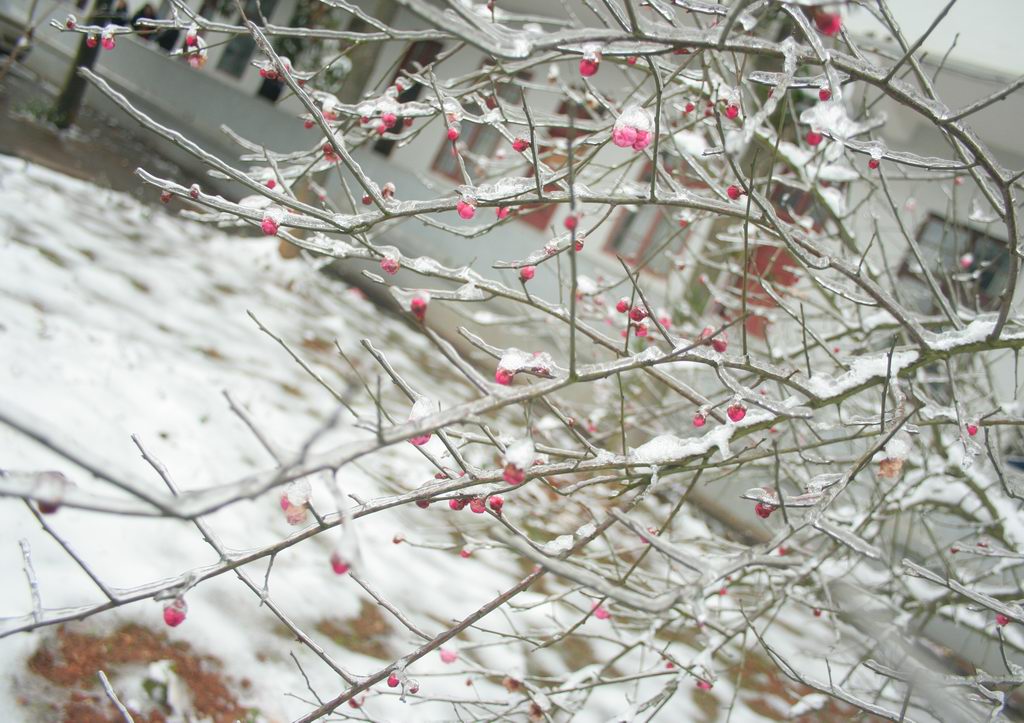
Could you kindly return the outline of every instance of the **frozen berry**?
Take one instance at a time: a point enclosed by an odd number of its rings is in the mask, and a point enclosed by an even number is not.
[[[629,314],[630,319],[635,322],[639,322],[646,318],[648,314],[647,310],[640,306],[635,306],[630,309]]]
[[[526,266],[520,269],[519,275],[520,281],[525,282],[533,279],[535,275],[535,267],[531,265],[530,266]]]
[[[768,519],[776,509],[774,505],[758,502],[755,506],[755,511],[757,515],[763,519]]]
[[[521,484],[525,479],[525,471],[510,463],[505,465],[503,472],[503,478],[508,484],[515,485]]]
[[[969,436],[973,437],[977,434],[978,430],[978,425],[971,423],[966,424],[966,430]]]
[[[476,514],[483,514],[486,510],[486,506],[484,498],[473,498],[469,504],[471,511]]]
[[[496,215],[499,220],[503,220],[509,216],[511,210],[510,207],[504,206],[500,206],[496,208]]]
[[[741,404],[736,403],[727,408],[727,416],[734,422],[738,422],[745,418],[746,412],[746,408]]]
[[[705,414],[701,412],[697,412],[694,416],[692,422],[694,427],[700,428],[706,425],[707,418]]]
[[[475,206],[471,203],[465,200],[459,200],[456,205],[457,214],[464,220],[469,220],[473,218],[475,214]]]
[[[830,100],[832,94],[830,89],[826,87],[821,87],[818,93],[820,101],[826,101]]]
[[[727,189],[727,194],[730,199],[735,200],[739,199],[743,192],[738,186],[734,185],[730,185]]]
[[[705,680],[701,679],[696,682],[697,688],[702,691],[706,692],[712,690],[713,684]]]
[[[581,76],[586,77],[591,77],[595,75],[598,70],[599,61],[594,59],[584,58],[579,61],[579,71]]]
[[[181,624],[185,620],[187,613],[187,605],[183,598],[179,597],[164,604],[163,617],[165,624],[171,627],[175,627]]]
[[[738,117],[739,113],[739,109],[737,105],[733,104],[729,104],[726,109],[726,116],[730,119],[734,119]]]
[[[459,129],[454,126],[450,126],[447,131],[447,136],[448,140],[452,142],[456,141],[459,137],[460,133]]]
[[[1001,627],[1005,626],[1010,623],[1010,618],[998,612],[995,617],[997,625]]]
[[[397,273],[400,267],[398,260],[394,257],[390,255],[385,255],[380,262],[380,267],[386,274],[393,275]]]
[[[442,662],[448,664],[454,663],[458,659],[458,655],[455,651],[445,648],[441,648],[439,652]]]
[[[579,217],[575,214],[571,214],[566,217],[563,223],[566,229],[571,231],[575,229],[578,225]]]
[[[868,167],[873,170],[878,168],[880,164],[879,159],[871,158],[868,162]]]
[[[277,235],[279,226],[276,220],[269,216],[263,218],[261,224],[261,228],[264,234],[271,236]]]
[[[340,575],[346,574],[349,570],[349,566],[337,552],[334,552],[330,557],[330,561],[331,567],[335,574]]]
[[[387,679],[387,683],[388,687],[394,688],[399,686],[400,682],[399,678],[395,673],[391,673]]]
[[[159,198],[162,203],[166,204],[170,202],[173,198],[173,194],[169,191],[162,191]]]
[[[805,138],[807,143],[812,146],[818,146],[822,142],[823,138],[822,134],[812,130],[808,131]]]
[[[413,315],[418,321],[423,322],[427,311],[427,302],[424,298],[417,296],[410,301],[410,310]]]
[[[499,495],[491,495],[488,499],[488,504],[494,513],[500,514],[502,510],[503,506],[503,498]]]
[[[615,307],[617,312],[621,313],[625,313],[629,311],[630,307],[630,303],[628,298],[624,297],[617,302]]]
[[[521,153],[529,148],[529,142],[522,138],[516,137],[513,142],[512,145],[514,151]]]

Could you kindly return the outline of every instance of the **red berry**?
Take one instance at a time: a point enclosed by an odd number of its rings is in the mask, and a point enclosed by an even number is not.
[[[871,158],[868,162],[868,167],[873,170],[878,168],[880,164],[880,159]]]
[[[165,204],[169,203],[173,199],[173,194],[169,191],[163,191],[160,195],[160,201]]]
[[[830,89],[826,87],[819,88],[819,99],[824,102],[830,100],[832,94]]]
[[[821,143],[823,139],[823,135],[812,130],[807,132],[805,139],[807,143],[812,146],[817,146]]]
[[[1010,623],[1010,618],[998,612],[995,617],[997,625],[1001,627],[1005,626]]]
[[[200,188],[198,184],[192,184],[189,190],[189,195],[193,200],[197,200],[200,195]]]
[[[525,471],[510,463],[504,467],[503,474],[503,478],[508,484],[515,485],[521,484],[525,479]]]
[[[789,551],[787,547],[783,546],[779,546],[778,550],[777,551],[780,556],[784,556],[788,554]]]
[[[459,200],[456,205],[457,214],[464,220],[469,220],[473,218],[475,214],[475,205],[464,200]]]
[[[648,313],[646,309],[640,306],[635,306],[629,310],[629,317],[632,321],[637,322],[641,321],[647,317]]]
[[[395,673],[391,673],[387,680],[387,685],[392,688],[398,687],[400,681],[398,677]]]
[[[816,617],[821,617],[822,615],[822,610],[818,608],[814,608],[813,611],[813,615]]]
[[[741,196],[743,192],[738,186],[734,185],[730,185],[727,189],[727,194],[729,198],[733,200],[737,200]]]
[[[529,142],[522,138],[517,137],[512,144],[514,151],[521,153],[529,148]]]
[[[739,110],[738,106],[734,104],[729,104],[726,109],[726,116],[730,119],[735,119],[739,114]]]
[[[574,249],[577,253],[582,251],[584,247],[584,241],[582,237],[577,237],[577,238],[574,244]]]
[[[263,218],[260,226],[265,235],[273,236],[277,234],[279,227],[278,223],[272,217],[268,216]]]
[[[473,498],[470,502],[470,508],[473,513],[478,514],[483,514],[486,510],[486,506],[484,498]]]
[[[417,296],[410,301],[410,310],[413,315],[419,322],[424,322],[427,309],[427,301],[421,297]]]
[[[957,554],[960,550],[960,548],[956,546],[952,546],[951,548],[950,546],[950,554]]]
[[[185,620],[187,613],[187,605],[183,598],[179,597],[164,604],[163,617],[165,624],[171,627],[175,627],[181,624]]]
[[[104,35],[101,42],[104,50],[114,50],[116,43],[115,38],[111,35]]]
[[[586,77],[591,77],[595,75],[598,70],[599,60],[584,58],[580,60],[579,69],[581,76]]]
[[[310,129],[314,127],[315,123],[312,119],[306,119],[303,124],[305,129]]]
[[[745,418],[746,412],[746,408],[741,404],[733,404],[727,408],[727,416],[734,422],[738,422]]]
[[[274,179],[269,179],[265,184],[267,188],[273,190],[276,186],[276,180]]]
[[[630,303],[628,298],[624,297],[617,302],[615,307],[617,312],[622,313],[628,312],[630,308]]]
[[[496,208],[496,214],[498,219],[503,220],[509,216],[511,210],[510,207],[504,206],[500,206]]]
[[[701,679],[696,682],[696,685],[699,690],[706,692],[712,689],[713,684],[707,681]]]
[[[500,514],[502,510],[503,506],[503,498],[499,495],[491,495],[488,499],[488,503],[490,507],[496,514]]]
[[[565,218],[564,223],[565,228],[570,231],[575,229],[578,225],[579,217],[575,214],[571,214]]]
[[[346,574],[349,570],[349,566],[336,551],[330,557],[330,561],[331,567],[335,574],[340,575]]]
[[[969,436],[975,436],[978,431],[978,426],[972,423],[968,423],[966,427]]]
[[[422,499],[415,502],[416,506],[422,509],[427,509],[430,505],[430,500],[426,499]]]
[[[94,48],[97,46],[98,42],[97,38],[93,35],[89,35],[86,39],[86,46],[89,48]]]
[[[73,30],[76,26],[76,20],[74,16],[69,15],[65,23],[65,27],[69,30]]]
[[[470,557],[472,553],[471,553],[470,549],[464,548],[459,553],[460,557],[464,558],[465,559]]]
[[[638,59],[636,56],[628,56],[626,60],[627,64],[631,65],[635,65]]]
[[[635,331],[636,336],[642,338],[647,336],[649,331],[648,327],[645,323],[641,322],[636,324]]]
[[[774,505],[766,504],[759,501],[755,506],[755,511],[757,515],[763,519],[767,519],[776,509]]]
[[[535,267],[531,265],[532,266],[526,266],[520,269],[519,277],[522,282],[526,282],[534,278],[535,274]]]
[[[687,102],[685,106],[685,113],[689,113],[693,111],[695,109],[695,105],[691,102]]]
[[[501,367],[500,366],[496,369],[495,376],[495,381],[499,384],[507,386],[511,384],[514,378],[515,372]]]
[[[697,412],[694,416],[692,422],[694,427],[698,428],[703,427],[706,423],[707,419],[706,415],[701,412]]]
[[[403,119],[403,123],[404,127],[408,128],[412,126],[414,122],[414,118],[410,117],[406,117],[404,118]]]
[[[395,126],[397,122],[397,116],[393,113],[386,113],[382,115],[381,120],[385,127],[389,129]]]
[[[816,9],[813,12],[813,19],[819,31],[825,35],[831,37],[836,35],[840,32],[842,25],[841,16],[837,13],[831,13]]]
[[[37,507],[40,513],[45,514],[54,514],[60,509],[60,503],[52,501],[37,501]]]
[[[457,140],[460,136],[460,132],[458,128],[452,126],[447,129],[447,136],[448,140],[453,142]]]
[[[462,498],[454,498],[449,501],[449,508],[455,511],[460,511],[465,507],[466,501]]]
[[[380,266],[383,271],[389,275],[393,275],[397,273],[400,267],[398,260],[391,256],[386,256],[380,260]]]

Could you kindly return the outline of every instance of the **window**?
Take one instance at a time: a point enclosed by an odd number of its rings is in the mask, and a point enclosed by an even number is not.
[[[463,122],[461,134],[458,143],[467,153],[482,157],[491,157],[503,141],[501,134],[489,125]],[[433,163],[434,170],[461,183],[462,178],[457,159],[453,152],[451,142],[444,141]],[[518,104],[520,100],[520,88],[514,83],[502,82],[495,84],[498,96],[506,104]],[[476,104],[467,104],[467,110],[475,115],[481,115],[497,107],[497,102],[490,96],[485,99],[486,108],[482,108]],[[519,80],[529,80],[529,73],[523,72],[518,75]]]
[[[824,224],[828,217],[824,209],[818,204],[810,191],[798,189],[777,181],[773,183],[769,199],[772,203],[780,219],[788,223],[796,223],[799,218],[808,217],[812,220],[812,230],[820,232],[824,229]],[[822,182],[822,186],[828,186],[827,182]]]
[[[624,208],[614,229],[605,246],[605,251],[619,256],[632,266],[647,261],[645,268],[658,275],[667,275],[674,265],[671,254],[678,251],[680,238],[685,238],[686,231],[680,228],[674,207],[652,204],[644,204],[637,206]],[[650,183],[652,167],[649,163],[642,177],[642,183]],[[662,154],[662,162],[668,171],[672,173],[671,161],[667,155]]]
[[[250,59],[255,49],[255,42],[249,34],[235,35],[227,44],[217,66],[218,70],[237,78],[241,78]],[[260,19],[262,10],[263,16],[269,18],[273,13],[277,0],[263,0],[258,5],[258,0],[246,0],[244,8],[244,14],[246,18]],[[242,21],[240,15],[236,23],[240,25]]]
[[[441,43],[436,41],[417,41],[410,46],[403,60],[392,81],[393,84],[404,73],[414,73],[434,62],[443,47]],[[395,139],[386,137],[400,134],[405,128],[403,118],[399,118],[394,127],[385,132],[385,136],[377,141],[373,147],[374,151],[388,157],[395,146]],[[417,100],[422,90],[421,84],[413,83],[399,94],[397,99],[399,103],[407,103]]]
[[[932,213],[923,223],[917,235],[917,239],[924,262],[932,273],[943,294],[957,303],[972,309],[991,310],[997,307],[1001,296],[1007,288],[1009,255],[1007,244],[1003,241],[970,227],[952,222]],[[923,275],[912,254],[908,254],[899,272],[901,278],[912,280],[919,288],[911,291],[915,300],[923,311],[931,311],[934,302],[924,285]]]

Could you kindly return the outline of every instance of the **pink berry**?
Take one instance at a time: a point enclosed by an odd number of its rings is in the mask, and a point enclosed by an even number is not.
[[[1005,626],[1010,623],[1010,618],[998,612],[995,617],[997,625],[1001,627]]]
[[[187,613],[187,605],[183,598],[179,597],[164,604],[163,617],[165,624],[171,627],[175,627],[181,624],[185,620]]]
[[[961,256],[959,260],[959,264],[963,270],[969,270],[974,263],[974,258],[972,253],[966,253]]]
[[[169,191],[163,191],[160,195],[160,201],[165,204],[169,203],[173,199],[173,194]]]
[[[727,189],[727,194],[730,199],[735,200],[739,199],[743,192],[738,186],[734,185],[730,185]]]
[[[466,559],[470,557],[472,553],[469,549],[465,548],[463,548],[459,553],[460,557],[464,559]]]
[[[454,498],[449,501],[449,508],[455,511],[460,511],[465,507],[466,501],[462,498]]]
[[[617,302],[615,307],[616,311],[620,313],[624,313],[628,312],[630,308],[630,303],[628,298],[624,297]]]
[[[427,302],[424,298],[417,296],[410,301],[410,310],[413,315],[418,321],[423,322],[427,311]]]
[[[571,214],[564,219],[564,225],[566,229],[571,231],[575,229],[578,225],[579,217],[575,214]]]
[[[389,129],[395,126],[397,122],[397,116],[393,113],[384,113],[381,118],[383,124]]]
[[[406,117],[403,119],[403,123],[404,127],[408,128],[412,126],[414,122],[414,118],[410,117]]]
[[[496,383],[507,386],[512,384],[515,374],[515,372],[499,366],[496,370],[495,375],[495,379]]]
[[[273,236],[278,233],[279,225],[272,217],[268,216],[263,218],[261,224],[261,228],[264,233],[269,236]]]
[[[759,501],[755,506],[755,511],[757,515],[763,519],[768,519],[776,509],[774,505],[766,504]]]
[[[268,179],[265,184],[267,188],[273,190],[276,186],[276,180],[274,179]]]
[[[500,514],[502,510],[504,504],[503,499],[500,495],[491,495],[488,499],[488,504],[492,510],[495,514]]]
[[[86,46],[89,48],[94,48],[97,46],[98,42],[97,38],[93,35],[89,35],[86,39]]]
[[[646,309],[640,306],[635,306],[629,310],[629,317],[632,321],[637,322],[641,321],[647,317],[648,313]]]
[[[638,59],[637,56],[628,56],[626,60],[627,64],[631,65],[635,65],[636,64]]]
[[[458,655],[455,651],[448,649],[442,648],[439,652],[442,662],[448,664],[454,663],[458,659]]]
[[[430,505],[430,500],[426,499],[422,499],[415,502],[416,506],[422,509],[427,509]]]
[[[69,15],[66,20],[65,27],[69,30],[73,30],[76,26],[76,20],[74,16]]]
[[[694,427],[699,428],[705,426],[707,419],[706,415],[698,411],[694,416],[692,422]]]
[[[615,145],[622,148],[631,148],[636,141],[638,132],[636,128],[629,126],[623,126],[614,129],[612,133],[612,140]]]
[[[685,106],[685,110],[684,111],[685,113],[689,113],[693,111],[695,109],[695,105],[691,102],[687,102]]]
[[[447,136],[448,140],[452,142],[456,141],[459,137],[460,133],[459,129],[453,126],[450,126],[447,131]]]
[[[388,687],[394,688],[399,686],[400,682],[399,678],[395,673],[391,673],[387,679],[387,683]]]
[[[637,151],[642,151],[650,144],[651,138],[651,134],[646,131],[637,129],[636,134],[636,139],[632,146],[633,149]]]
[[[642,338],[648,336],[649,329],[646,323],[641,322],[636,324],[635,331],[636,336]]]
[[[807,143],[812,146],[817,146],[821,143],[823,139],[823,135],[812,130],[807,132],[805,139]]]
[[[516,137],[513,142],[512,145],[514,151],[521,153],[529,148],[529,142],[522,138]]]
[[[103,49],[108,50],[112,50],[115,48],[116,42],[112,35],[107,35],[102,37],[102,45]]]
[[[510,463],[504,467],[503,474],[503,478],[508,484],[515,485],[521,484],[525,479],[525,471]]]
[[[499,220],[503,220],[509,216],[511,210],[510,207],[504,206],[499,206],[496,210],[496,215]]]
[[[868,162],[868,167],[873,170],[878,168],[880,164],[880,159],[871,158]]]
[[[456,207],[457,212],[460,217],[465,220],[469,220],[473,218],[475,214],[475,206],[467,201],[461,200],[457,202]]]
[[[377,125],[376,129],[375,129],[378,135],[383,135],[388,131],[388,126],[382,121]]]
[[[713,684],[700,678],[696,683],[697,688],[702,691],[706,692],[712,690]]]
[[[306,119],[303,124],[305,129],[310,129],[314,127],[315,123],[312,119]]]
[[[415,446],[421,446],[426,444],[430,440],[431,436],[430,434],[420,435],[414,436],[409,439],[409,442]]]
[[[579,71],[582,77],[592,77],[597,73],[598,69],[599,61],[594,59],[582,58],[579,63]]]
[[[726,109],[726,116],[730,119],[734,119],[738,117],[739,113],[739,109],[737,105],[733,104],[729,104]]]
[[[778,550],[777,551],[779,556],[784,556],[788,554],[789,550],[787,547],[783,546],[779,546]]]
[[[330,564],[334,573],[338,575],[345,575],[349,570],[349,566],[336,551],[330,557]]]
[[[824,102],[830,100],[832,94],[830,89],[826,87],[819,88],[819,99]]]
[[[473,498],[470,502],[470,508],[473,513],[478,514],[483,514],[486,510],[486,506],[484,498]]]
[[[535,274],[535,266],[526,266],[520,269],[519,277],[522,282],[526,282],[534,278]]]
[[[584,241],[582,237],[578,237],[574,244],[574,249],[577,253],[582,251],[584,247]]]
[[[745,418],[746,412],[746,408],[741,404],[733,404],[727,408],[727,416],[734,422],[738,422]]]
[[[611,616],[608,610],[599,604],[600,603],[595,602],[592,609],[594,617],[600,620],[608,620]]]
[[[380,260],[380,267],[386,274],[393,275],[397,273],[400,267],[398,260],[391,256],[386,256]]]
[[[373,201],[372,197],[368,194],[364,194],[361,199],[362,205],[372,205]]]
[[[968,435],[972,437],[976,435],[978,431],[978,426],[973,423],[967,423],[966,428]]]

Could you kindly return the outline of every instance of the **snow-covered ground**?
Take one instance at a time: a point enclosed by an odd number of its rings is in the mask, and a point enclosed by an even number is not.
[[[273,460],[227,406],[223,389],[246,407],[266,434],[284,449],[296,450],[336,409],[336,401],[248,318],[247,310],[296,349],[337,390],[356,381],[333,347],[335,338],[371,381],[378,372],[358,341],[368,337],[411,384],[426,394],[443,382],[448,399],[466,393],[458,381],[437,364],[423,337],[307,263],[280,259],[275,240],[234,237],[138,203],[126,196],[0,155],[0,409],[41,421],[57,440],[86,452],[134,482],[161,491],[163,484],[129,439],[135,433],[184,489],[207,487],[271,467]],[[450,620],[463,617],[515,582],[525,569],[501,550],[475,549],[468,560],[457,554],[492,518],[410,505],[360,519],[355,525],[368,581],[431,635]],[[310,711],[312,697],[289,652],[297,656],[317,693],[326,700],[344,689],[343,681],[292,636],[235,576],[227,572],[188,591],[188,619],[166,633],[222,660],[231,680],[250,679],[251,687],[234,689],[241,703],[259,709],[259,720],[285,721]],[[114,516],[65,508],[48,520],[102,579],[112,586],[130,588],[216,562],[217,556],[188,522]],[[315,630],[326,620],[346,630],[370,598],[350,577],[333,575],[327,560],[339,534],[335,529],[277,555],[270,580],[271,599],[348,670],[367,675],[418,646],[417,639],[385,614],[389,630],[379,640],[391,658],[372,658],[365,645],[343,647]],[[45,608],[102,602],[102,594],[18,500],[0,499],[0,617],[24,615],[33,609],[18,540],[28,541]],[[432,694],[457,700],[509,700],[513,695],[480,671],[527,672],[527,645],[475,634],[448,646],[461,654],[451,665],[434,652],[407,672]],[[346,492],[366,499],[421,485],[433,472],[412,446],[403,444],[344,469],[339,478]],[[206,520],[228,549],[258,548],[293,534],[274,492],[211,514]],[[9,721],[43,719],[38,708],[13,702],[38,685],[24,663],[53,629],[0,638],[0,709]],[[652,696],[672,674],[650,655],[644,666],[659,674],[642,683],[596,688],[575,721],[631,720],[630,704]],[[0,468],[58,469],[87,489],[114,491],[22,434],[0,425]],[[407,702],[380,686],[354,715],[395,721],[456,720],[451,704]],[[618,652],[617,643],[588,637],[592,658],[561,646],[533,652],[528,665],[532,674],[563,676]],[[658,720],[715,720],[700,697],[714,695],[724,707],[733,697],[725,677],[708,694],[695,690],[692,677],[682,676],[678,692]],[[163,631],[160,603],[145,601],[112,610],[73,627],[103,634],[131,622]],[[147,708],[140,671],[107,670],[123,699],[138,709]],[[518,626],[548,628],[554,606],[513,613]],[[323,445],[366,435],[344,414]],[[314,483],[313,502],[321,511],[336,509],[328,490]],[[747,706],[741,694],[731,721],[766,720]],[[405,415],[408,409],[385,381],[391,413]],[[600,634],[618,622],[591,619],[582,630]],[[366,394],[353,394],[353,402],[368,419],[374,415]],[[482,627],[509,630],[509,618],[494,614]],[[267,565],[264,560],[245,569],[262,583]],[[761,710],[786,710],[783,700],[761,701]],[[528,592],[517,603],[538,603],[541,593]],[[703,524],[691,519],[683,526],[700,536]],[[821,651],[825,643],[807,638],[803,644]],[[799,648],[795,635],[778,644]],[[625,632],[630,641],[646,632]]]

